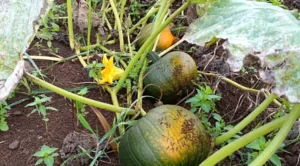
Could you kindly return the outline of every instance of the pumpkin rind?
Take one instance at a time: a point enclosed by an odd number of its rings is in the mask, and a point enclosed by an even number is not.
[[[122,165],[127,166],[139,166],[137,165],[145,166],[160,165],[165,166],[169,165],[176,166],[190,166],[199,165],[208,155],[211,150],[211,142],[210,137],[206,132],[199,119],[195,115],[184,108],[172,105],[165,105],[158,107],[151,110],[125,133],[120,142],[119,154]]]
[[[146,87],[146,91],[149,95],[153,96],[159,100],[162,94],[161,102],[162,101],[167,104],[176,102],[180,98],[182,94],[186,94],[187,90],[193,85],[192,80],[197,80],[197,67],[195,62],[192,57],[185,53],[180,51],[175,51],[170,53],[169,53],[150,66],[146,71],[144,81],[144,86]]]

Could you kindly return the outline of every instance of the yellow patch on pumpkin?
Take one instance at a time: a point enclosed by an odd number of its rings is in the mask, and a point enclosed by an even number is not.
[[[161,147],[162,151],[161,152],[161,156],[170,156],[165,158],[172,158],[174,162],[178,161],[182,161],[183,156],[188,156],[187,153],[192,153],[196,150],[192,147],[196,147],[193,145],[197,144],[199,138],[197,137],[199,133],[198,134],[196,129],[195,131],[194,124],[194,119],[190,119],[182,118],[180,112],[176,112],[178,113],[170,113],[166,116],[167,120],[163,120],[159,123],[165,127],[163,128],[169,128],[166,130],[162,130],[164,131],[162,135],[158,141],[158,143]],[[162,160],[164,159],[163,157]]]

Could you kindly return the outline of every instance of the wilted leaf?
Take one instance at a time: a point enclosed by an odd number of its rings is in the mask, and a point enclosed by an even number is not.
[[[95,108],[90,106],[90,107],[96,115],[98,119],[103,127],[106,133],[108,133],[111,129],[111,128],[105,117],[102,114],[102,113]],[[110,144],[112,148],[112,149],[116,150],[117,148],[117,147],[116,143],[112,141],[115,138],[111,137],[109,139]]]
[[[24,62],[20,60],[20,55],[25,52],[33,38],[39,26],[39,20],[45,16],[50,8],[53,0],[2,0],[0,3],[0,101],[4,100],[15,87],[18,83],[23,74],[24,66]]]
[[[201,18],[195,21],[190,27],[189,31],[185,34],[184,39],[189,42],[203,46],[214,37],[226,39],[223,47],[229,50],[230,55],[227,61],[230,66],[232,71],[239,71],[243,65],[243,60],[246,55],[251,54],[256,56],[260,59],[263,66],[269,67],[270,72],[261,71],[260,74],[264,80],[275,84],[273,92],[279,95],[285,95],[291,103],[300,103],[300,73],[300,67],[297,63],[300,57],[300,23],[289,11],[265,2],[261,2],[241,0],[219,0],[211,5],[207,13]]]

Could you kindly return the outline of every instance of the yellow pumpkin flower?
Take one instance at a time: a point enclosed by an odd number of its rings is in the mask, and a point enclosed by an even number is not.
[[[113,60],[113,56],[108,60],[106,56],[107,55],[104,55],[102,63],[103,63],[105,67],[101,72],[101,79],[99,83],[101,84],[105,84],[106,82],[110,84],[114,83],[113,82],[113,80],[118,80],[121,76],[123,74],[124,70],[115,66],[114,65]]]

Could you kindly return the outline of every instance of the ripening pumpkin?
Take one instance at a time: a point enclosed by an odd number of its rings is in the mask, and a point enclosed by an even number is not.
[[[184,95],[186,95],[189,88],[193,85],[192,81],[197,79],[197,66],[195,62],[192,57],[185,53],[180,51],[175,51],[167,54],[161,58],[157,60],[154,64],[150,65],[146,71],[144,81],[143,79],[144,85],[146,89],[146,93],[158,99],[161,99],[162,102],[166,104],[174,103]]]
[[[210,136],[208,135],[199,119],[191,112],[179,106],[171,105],[162,105],[151,110],[142,118],[128,130],[125,132],[124,136],[120,139],[119,153],[121,164],[125,166],[155,166],[153,165],[162,166],[194,166],[198,165],[207,158],[212,148],[212,141]]]
[[[161,51],[166,49],[176,42],[177,38],[171,33],[170,26],[167,26],[160,34],[160,36],[157,45],[156,49],[157,51]],[[151,23],[146,25],[145,25],[141,31],[140,35],[136,38],[138,38],[137,43],[138,47],[141,47],[149,37],[151,35],[151,31],[153,27],[152,26],[153,24]]]

